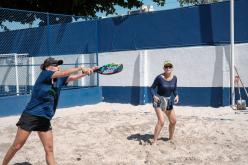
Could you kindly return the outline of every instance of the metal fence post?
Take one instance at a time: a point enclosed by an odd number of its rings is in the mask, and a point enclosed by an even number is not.
[[[16,91],[18,97],[19,95],[19,80],[18,76],[19,78],[18,70],[18,66],[17,55],[15,52],[14,56],[15,60],[15,66],[16,80]]]
[[[81,58],[81,65],[84,64],[85,60],[84,62],[84,55],[82,53]],[[83,78],[81,78],[81,86],[85,86],[85,79]]]
[[[99,48],[99,44],[98,41],[99,43],[99,39],[98,24],[98,20],[96,20],[96,62],[98,67],[99,63],[99,59],[98,54]],[[99,74],[97,74],[97,86],[99,86]]]
[[[31,85],[34,86],[35,82],[35,65],[34,67],[35,64],[34,57],[31,57]],[[31,94],[31,91],[30,92]]]

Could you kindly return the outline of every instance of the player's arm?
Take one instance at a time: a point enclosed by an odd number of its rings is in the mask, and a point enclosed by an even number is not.
[[[154,101],[157,102],[159,101],[159,97],[155,95],[157,94],[155,90],[157,87],[159,82],[158,77],[156,77],[151,87],[151,93]]]
[[[179,96],[177,90],[177,78],[176,76],[175,82],[175,86],[173,91],[174,97],[175,95],[174,102],[176,105],[179,101]]]
[[[82,73],[74,75],[69,76],[66,82],[67,83],[71,81],[75,81],[89,74],[84,74],[86,73],[82,71]],[[95,66],[91,68],[93,71],[94,73],[94,70],[98,69],[100,67],[97,66]]]
[[[87,75],[88,74],[81,73],[79,74],[69,76],[67,80],[66,79],[66,83],[70,82],[71,81],[75,81]]]
[[[85,68],[81,66],[80,67],[72,68],[62,71],[57,71],[53,74],[51,78],[55,78],[64,77],[70,76],[70,75],[79,71],[82,71],[84,75],[85,74],[86,74],[88,75],[92,73],[93,71],[93,70],[89,68]]]

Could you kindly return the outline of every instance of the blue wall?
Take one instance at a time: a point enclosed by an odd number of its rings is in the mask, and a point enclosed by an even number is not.
[[[124,50],[149,49],[173,47],[182,47],[196,45],[213,45],[230,43],[230,11],[230,7],[229,2],[224,2],[220,3],[217,3],[192,7],[182,8],[164,11],[160,11],[135,15],[130,15],[106,19],[99,21],[99,52],[117,51]],[[235,0],[235,38],[236,42],[248,42],[248,11],[247,13],[248,5],[248,0]]]
[[[217,107],[230,105],[230,88],[214,87],[178,87],[178,92],[180,97],[180,101],[178,105],[192,106],[208,106]],[[117,102],[126,103],[130,103],[134,105],[149,103],[151,103],[151,97],[150,88],[148,87],[110,87],[104,86],[106,87],[102,87],[102,92],[104,97],[104,101],[108,102],[119,103]],[[243,92],[243,98],[246,98],[244,94]],[[143,95],[146,94],[148,95]],[[247,102],[248,104],[248,99]]]
[[[75,89],[65,90],[61,91],[61,94],[58,106],[58,108],[64,108],[74,106],[93,104],[101,102],[102,98],[102,89],[99,87],[92,87],[90,88],[85,88]],[[1,102],[0,111],[0,117],[2,116],[17,115],[21,114],[26,105],[30,99],[30,95],[25,95],[27,96],[22,95],[24,96],[18,96],[0,97],[0,104]]]
[[[29,53],[30,56],[58,55],[75,54],[94,52],[96,52],[97,48],[96,46],[97,40],[97,34],[96,29],[97,24],[96,21],[89,21],[87,22],[71,23],[39,27],[40,28],[34,28],[4,32],[0,32],[0,54],[15,53]]]

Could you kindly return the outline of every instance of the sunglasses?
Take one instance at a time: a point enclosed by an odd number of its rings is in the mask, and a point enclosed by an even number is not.
[[[164,66],[164,68],[173,68],[173,66]]]

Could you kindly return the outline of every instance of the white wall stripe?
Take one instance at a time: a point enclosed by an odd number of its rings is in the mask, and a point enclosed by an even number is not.
[[[171,60],[174,64],[174,73],[178,78],[178,86],[185,87],[230,87],[230,52],[229,45],[225,46],[202,46],[190,47],[176,48],[160,49],[146,50],[128,51],[105,53],[99,53],[99,61],[103,64],[112,62],[123,63],[125,69],[121,73],[109,76],[100,76],[100,86],[150,86],[157,75],[163,72],[163,64],[164,60]],[[248,78],[247,74],[248,68],[248,44],[236,44],[236,65],[244,82],[245,85],[248,86]]]

